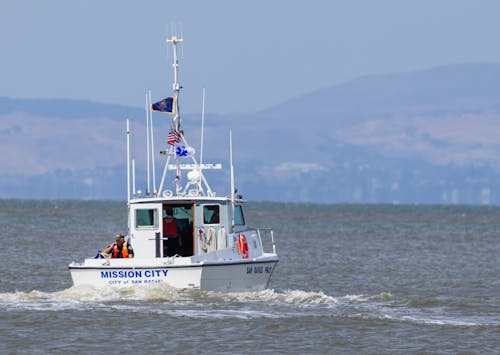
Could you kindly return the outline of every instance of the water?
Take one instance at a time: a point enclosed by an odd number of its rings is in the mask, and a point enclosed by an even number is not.
[[[72,288],[67,265],[86,256],[92,256],[126,226],[126,206],[118,202],[33,201],[0,200],[1,241],[0,324],[0,353],[31,353],[95,352],[210,353],[350,353],[411,352],[454,353],[459,352],[500,353],[500,207],[441,206],[329,205],[251,203],[246,210],[246,218],[251,224],[274,228],[280,260],[268,290],[251,293],[225,294],[195,291],[181,291],[162,286],[133,288],[122,290],[99,290],[86,287]]]

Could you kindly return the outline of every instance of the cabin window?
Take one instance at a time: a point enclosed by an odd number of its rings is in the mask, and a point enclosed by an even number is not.
[[[205,224],[219,224],[220,222],[219,205],[205,205],[203,209],[204,223]]]
[[[234,209],[234,224],[237,225],[244,225],[245,223],[244,217],[243,214],[242,206],[238,205],[236,205]]]
[[[157,209],[137,209],[136,212],[136,229],[157,227],[158,225],[158,214]]]

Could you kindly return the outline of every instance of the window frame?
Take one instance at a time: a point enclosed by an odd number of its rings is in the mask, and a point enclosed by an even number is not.
[[[214,225],[221,224],[221,209],[219,204],[207,204],[203,205],[202,213],[203,217],[203,224],[206,225]],[[214,208],[212,207],[216,207],[218,211],[219,217],[219,222],[217,223],[210,223],[210,221],[206,222],[205,217],[205,211],[209,210],[209,208]],[[210,216],[210,220],[212,218],[213,214]]]
[[[234,222],[234,225],[241,226],[246,225],[242,206],[240,205],[235,205],[234,208],[234,214],[233,218]],[[241,217],[241,222],[244,222],[242,223],[237,223],[237,216]],[[240,222],[239,219],[238,222]],[[238,213],[236,212],[239,211]]]
[[[156,208],[136,208],[135,211],[135,217],[134,221],[135,229],[138,230],[143,230],[158,229],[159,224],[159,220],[158,209]],[[143,212],[144,211],[153,211],[153,224],[143,225],[139,225],[139,217],[138,219],[139,212]]]

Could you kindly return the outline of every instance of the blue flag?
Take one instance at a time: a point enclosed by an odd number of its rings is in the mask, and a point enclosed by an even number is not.
[[[174,104],[173,106],[174,98],[172,97],[168,97],[166,98],[153,104],[152,105],[151,110],[154,111],[167,113],[171,114],[174,113]]]

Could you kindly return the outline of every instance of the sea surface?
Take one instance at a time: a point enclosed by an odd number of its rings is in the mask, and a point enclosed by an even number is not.
[[[93,256],[111,241],[117,232],[126,232],[126,205],[121,202],[97,201],[50,201],[0,200],[0,353],[235,353],[500,353],[500,207],[363,205],[333,205],[248,203],[245,219],[253,226],[274,228],[280,261],[270,283],[270,289],[259,292],[229,294],[195,291],[179,291],[164,286],[140,287],[121,290],[105,290],[88,287],[73,287],[67,266],[70,262]]]

